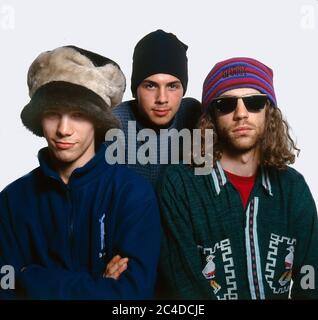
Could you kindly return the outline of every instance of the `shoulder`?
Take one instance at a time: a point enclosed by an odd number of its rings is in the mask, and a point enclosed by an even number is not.
[[[280,170],[272,168],[273,169],[269,169],[269,173],[273,176],[277,178],[278,182],[281,184],[285,184],[286,186],[301,185],[305,185],[306,183],[304,178],[302,174],[295,169],[289,166],[285,169],[280,169]]]
[[[127,101],[123,102],[117,106],[112,109],[112,112],[120,122],[121,124],[121,130],[122,128],[126,134],[128,130],[128,122],[131,121],[136,121],[136,118],[133,111],[133,105],[135,100],[129,100],[131,101]]]
[[[183,98],[181,102],[181,106],[186,107],[184,108],[192,107],[197,108],[201,108],[201,104],[197,99],[190,97],[187,97]]]
[[[166,170],[164,175],[164,179],[170,178],[168,179],[172,180],[176,180],[182,178],[191,179],[194,175],[194,168],[189,165],[180,163],[181,164],[172,164],[168,166]]]
[[[201,103],[197,100],[193,98],[188,97],[182,99],[179,110],[178,111],[176,117],[176,126],[178,129],[187,128],[191,129],[196,127],[198,120],[201,115],[202,111],[201,110]]]
[[[313,197],[309,187],[303,175],[295,169],[289,166],[286,170],[277,170],[276,173],[278,177],[278,184],[275,191],[279,191],[281,201],[285,201],[287,207],[291,208],[291,213],[295,222],[296,220],[298,224],[305,224],[309,221],[314,221],[311,219],[317,219],[317,211],[315,201]]]
[[[197,100],[194,98],[188,97],[181,99],[181,102],[179,110],[181,112],[196,113],[201,113],[201,103]]]
[[[313,201],[312,195],[308,185],[303,175],[295,169],[291,167],[287,167],[286,169],[281,170],[273,169],[269,170],[270,181],[273,181],[274,195],[276,192],[292,206],[300,206],[307,205]],[[302,199],[302,201],[298,200]]]
[[[137,221],[144,221],[141,223],[146,224],[150,221],[156,221],[159,227],[159,211],[157,197],[153,188],[150,182],[124,165],[115,164],[117,165],[111,165],[111,176],[105,183],[110,184],[111,196],[111,205],[113,209],[113,213],[121,223],[125,223],[124,221],[130,220],[129,224],[133,222],[137,224]]]
[[[202,184],[202,176],[195,175],[195,171],[193,167],[187,164],[173,164],[168,166],[161,181],[160,180],[159,189],[160,192],[166,190],[170,188],[178,192],[182,192],[186,189],[190,189],[194,185],[198,184]]]
[[[40,171],[40,167],[35,168],[35,169],[19,178],[8,185],[1,191],[2,195],[4,193],[16,194],[17,195],[22,192],[22,193],[30,189],[30,188],[34,183],[37,176],[39,176]]]
[[[125,101],[121,103],[112,109],[112,113],[114,114],[118,117],[125,117],[123,116],[129,117],[133,115],[131,108],[132,110],[132,105],[134,100],[128,100],[130,101]]]
[[[105,164],[111,172],[110,177],[109,175],[110,182],[113,186],[113,189],[116,194],[125,194],[126,197],[130,197],[132,196],[136,198],[145,199],[151,199],[155,198],[154,190],[150,182],[145,178],[123,164],[112,164],[114,165]]]

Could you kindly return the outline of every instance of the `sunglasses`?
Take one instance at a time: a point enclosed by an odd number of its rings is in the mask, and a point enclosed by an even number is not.
[[[226,96],[213,99],[210,104],[210,107],[213,108],[215,107],[219,112],[223,114],[227,114],[232,112],[236,109],[237,105],[237,101],[238,99],[242,99],[247,110],[254,113],[258,112],[263,109],[268,101],[267,95],[265,94],[254,94],[250,95],[247,95],[239,97],[233,96]]]

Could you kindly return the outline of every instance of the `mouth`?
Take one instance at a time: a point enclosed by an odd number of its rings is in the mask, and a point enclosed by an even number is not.
[[[170,111],[170,109],[166,108],[156,108],[158,109],[154,109],[152,110],[155,115],[159,117],[163,117],[167,115]]]
[[[241,126],[239,127],[238,127],[232,130],[233,133],[241,135],[239,134],[245,134],[251,131],[252,130],[254,130],[251,127],[247,126]]]
[[[75,143],[68,142],[58,141],[54,141],[55,145],[58,148],[56,149],[65,150],[72,148],[75,144]]]

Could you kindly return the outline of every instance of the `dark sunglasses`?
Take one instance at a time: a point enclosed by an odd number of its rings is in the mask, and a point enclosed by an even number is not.
[[[238,99],[242,99],[246,108],[249,112],[254,112],[254,113],[258,112],[264,108],[268,100],[267,95],[265,94],[253,94],[251,95],[247,95],[239,97],[233,96],[226,96],[213,99],[210,104],[210,107],[213,108],[215,107],[219,112],[223,114],[227,114],[232,112],[236,109],[237,105],[237,101]]]

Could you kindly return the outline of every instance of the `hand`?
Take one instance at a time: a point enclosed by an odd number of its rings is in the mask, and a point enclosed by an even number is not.
[[[112,278],[116,280],[118,280],[121,274],[127,269],[128,265],[128,258],[123,258],[119,255],[116,255],[116,256],[112,258],[110,262],[107,264],[106,269],[104,272],[103,277],[108,278]]]

